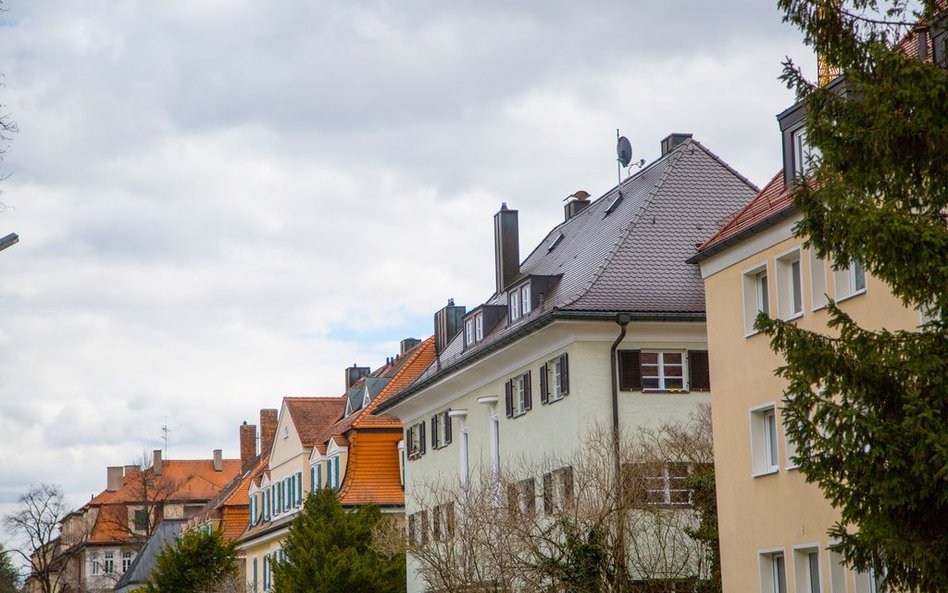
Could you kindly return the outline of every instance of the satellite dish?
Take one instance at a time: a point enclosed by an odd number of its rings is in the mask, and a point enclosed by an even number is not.
[[[622,167],[628,167],[632,159],[632,147],[630,141],[625,137],[623,136],[618,138],[617,145],[617,159]]]

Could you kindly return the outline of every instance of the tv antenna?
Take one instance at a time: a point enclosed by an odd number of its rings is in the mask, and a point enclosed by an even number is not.
[[[163,438],[164,448],[164,457],[167,458],[168,454],[168,434],[172,430],[168,427],[167,416],[165,416],[165,421],[160,430],[161,430]]]
[[[622,167],[630,168],[633,165],[637,165],[640,169],[646,161],[642,159],[636,163],[632,162],[633,153],[631,143],[625,136],[620,136],[619,129],[616,129],[617,144],[616,148],[617,158],[617,172],[618,182],[620,185],[622,181],[621,174]]]

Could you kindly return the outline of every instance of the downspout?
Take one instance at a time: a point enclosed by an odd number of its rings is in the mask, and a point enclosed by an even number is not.
[[[618,523],[616,531],[617,537],[617,554],[615,570],[616,585],[615,590],[620,591],[624,590],[627,582],[626,567],[626,552],[625,529],[626,516],[624,511],[625,507],[623,503],[623,487],[621,469],[621,454],[618,400],[618,378],[617,351],[618,347],[625,337],[630,319],[629,313],[621,313],[617,315],[616,321],[620,328],[619,334],[611,347],[610,351],[612,398],[612,439],[614,463],[615,506],[619,511],[617,515]]]

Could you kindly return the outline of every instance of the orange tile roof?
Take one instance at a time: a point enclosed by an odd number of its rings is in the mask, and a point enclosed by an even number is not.
[[[397,418],[386,416],[378,416],[373,413],[380,403],[396,395],[410,385],[433,363],[435,358],[434,337],[432,336],[422,342],[406,353],[402,360],[408,359],[395,373],[387,385],[358,416],[354,421],[354,426],[358,428],[367,426],[380,427],[384,426],[401,428],[402,424]]]
[[[90,543],[110,543],[127,541],[131,535],[128,527],[129,523],[128,510],[125,504],[110,504],[101,506],[91,533],[86,541]]]
[[[239,538],[249,524],[249,505],[226,507],[223,512],[221,531],[224,538],[229,541],[235,540]]]
[[[284,402],[304,447],[313,447],[317,442],[321,442],[328,438],[327,429],[343,416],[345,409],[346,397],[284,397]]]
[[[713,235],[699,247],[699,253],[734,238],[741,233],[749,232],[756,225],[778,214],[783,213],[793,207],[792,193],[785,188],[783,172],[781,169],[772,179],[745,207],[740,210],[731,218]]]
[[[173,501],[206,500],[213,498],[239,473],[241,463],[239,459],[224,459],[221,472],[214,471],[212,459],[204,460],[162,460],[162,475],[155,476],[153,467],[145,470],[144,477],[140,471],[129,472],[123,479],[123,484],[121,488],[113,492],[106,490],[94,497],[88,504],[96,505],[139,502],[157,499]]]
[[[357,504],[404,505],[404,493],[402,489],[397,444],[402,437],[401,431],[369,432],[356,430],[350,440],[349,459],[344,482],[339,493],[341,504]]]

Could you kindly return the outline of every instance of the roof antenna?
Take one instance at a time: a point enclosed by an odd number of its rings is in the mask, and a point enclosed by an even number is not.
[[[168,456],[168,434],[172,430],[168,427],[167,416],[165,416],[165,423],[161,427],[161,431],[163,436],[164,448],[164,456],[167,460]]]

